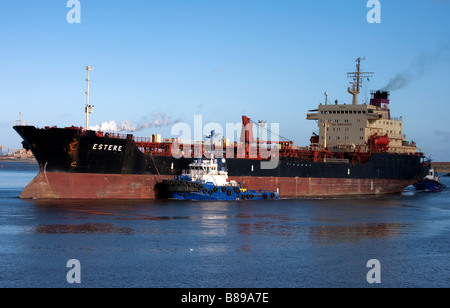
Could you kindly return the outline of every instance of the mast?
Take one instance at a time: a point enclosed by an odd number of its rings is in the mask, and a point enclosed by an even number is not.
[[[206,138],[211,139],[210,152],[211,160],[214,159],[214,151],[213,138],[216,136],[215,131],[216,130],[212,130],[210,134],[210,135],[205,136]]]
[[[366,78],[371,77],[373,76],[373,72],[361,72],[360,69],[361,60],[365,60],[365,58],[360,57],[356,59],[357,64],[356,67],[356,72],[352,72],[348,73],[347,74],[349,78],[353,78],[353,82],[350,82],[351,86],[352,87],[348,87],[348,92],[353,95],[352,105],[357,105],[358,103],[358,99],[357,97],[360,92],[361,82],[362,84],[362,78]]]
[[[215,131],[216,130],[212,129],[210,135],[206,135],[205,138],[210,139],[211,139],[210,150],[210,158],[212,161],[215,157],[214,156],[215,153],[213,139],[214,141],[214,137],[221,135],[219,133],[215,133]]]
[[[260,129],[259,141],[261,144],[262,140],[262,135],[263,129],[265,126],[267,122],[263,120],[258,120],[258,122]]]
[[[90,83],[89,74],[90,70],[91,70],[95,69],[89,66],[86,66],[86,68],[88,75],[87,80],[86,78],[87,83],[87,87],[86,96],[87,96],[86,101],[85,111],[86,115],[86,125],[85,129],[88,130],[89,128],[89,114],[93,112],[93,110],[92,110],[94,106],[89,104],[89,81]]]

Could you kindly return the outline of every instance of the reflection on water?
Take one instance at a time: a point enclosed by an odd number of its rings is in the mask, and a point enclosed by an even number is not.
[[[322,245],[348,242],[354,242],[367,239],[378,239],[389,238],[400,235],[404,232],[403,230],[407,225],[396,223],[377,223],[373,224],[361,224],[354,226],[328,226],[310,227],[310,238],[315,242]]]
[[[407,233],[407,228],[412,225],[396,223],[384,223],[360,224],[353,226],[331,226],[327,225],[309,226],[280,225],[272,222],[262,222],[260,223],[243,223],[238,225],[238,233],[242,236],[267,236],[285,238],[289,240],[292,245],[298,244],[299,241],[305,242],[305,240],[309,240],[313,243],[322,245],[355,242],[370,239],[387,239]]]
[[[45,215],[56,215],[60,218],[73,219],[89,219],[96,218],[116,220],[118,221],[123,220],[137,221],[142,220],[175,220],[194,219],[197,217],[178,215],[150,215],[153,213],[158,213],[162,211],[165,204],[154,200],[67,200],[23,200],[29,203],[41,213]]]
[[[106,233],[109,234],[117,233],[129,235],[133,234],[133,229],[129,228],[118,227],[112,224],[91,223],[81,224],[82,225],[74,224],[55,224],[39,225],[36,229],[35,233],[40,234],[64,234],[66,233],[75,234]]]
[[[150,201],[122,201],[52,200],[28,200],[43,218],[50,216],[70,221],[89,220],[83,224],[39,224],[35,233],[50,234],[61,234],[65,233],[80,234],[102,233],[107,234],[125,234],[129,235],[139,233],[168,234],[181,233],[185,231],[195,232],[195,236],[223,238],[236,235],[243,238],[265,236],[280,239],[284,245],[293,246],[308,242],[321,245],[357,242],[363,240],[391,238],[409,233],[414,224],[395,222],[398,208],[412,207],[401,202],[395,197],[385,197],[348,199],[342,198],[330,200],[289,200],[259,203],[254,201],[223,203],[225,202],[206,202]],[[145,224],[146,222],[183,221],[182,223],[169,224]],[[239,244],[243,251],[252,251],[252,244]],[[132,226],[121,226],[122,222],[131,222]],[[374,220],[391,220],[391,222],[371,222]],[[368,222],[358,223],[367,219]],[[138,224],[140,220],[143,224]]]

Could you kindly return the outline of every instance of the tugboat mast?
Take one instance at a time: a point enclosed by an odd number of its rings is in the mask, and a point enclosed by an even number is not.
[[[353,78],[353,82],[350,82],[351,86],[352,87],[348,87],[348,92],[353,95],[352,105],[357,105],[358,103],[358,99],[357,97],[360,92],[360,87],[362,82],[362,78],[374,77],[373,76],[373,72],[361,72],[360,70],[360,66],[361,60],[365,60],[365,58],[360,57],[356,59],[357,64],[356,67],[356,72],[352,72],[348,73],[347,74],[349,78]]]
[[[94,106],[89,105],[89,81],[90,83],[89,74],[90,70],[91,70],[95,69],[89,66],[86,66],[86,69],[88,73],[88,76],[86,80],[87,82],[87,86],[86,97],[87,95],[86,102],[85,110],[86,116],[86,125],[85,129],[88,130],[89,128],[89,114],[93,112],[93,110],[92,110]]]
[[[211,139],[210,150],[211,160],[214,159],[214,146],[213,141],[214,137],[219,135],[220,134],[216,134],[214,129],[212,130],[211,131],[210,135],[205,136],[207,139]]]

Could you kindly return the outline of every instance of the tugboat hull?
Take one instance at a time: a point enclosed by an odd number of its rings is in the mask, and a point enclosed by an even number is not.
[[[217,186],[211,183],[203,184],[195,181],[187,180],[164,180],[159,186],[160,196],[171,199],[184,200],[215,201],[251,200],[270,200],[279,199],[279,195],[276,191],[264,190],[261,189],[255,190],[244,189],[240,186],[233,186],[229,185],[225,186]]]
[[[446,187],[446,186],[438,182],[434,181],[428,181],[424,180],[423,182],[413,184],[416,190],[423,191],[441,191],[445,189]]]

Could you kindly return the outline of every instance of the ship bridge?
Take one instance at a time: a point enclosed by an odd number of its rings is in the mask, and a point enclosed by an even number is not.
[[[403,123],[401,117],[391,117],[390,112],[390,107],[389,92],[383,91],[371,91],[371,97],[370,104],[358,104],[354,97],[352,104],[338,104],[337,100],[334,104],[328,104],[326,99],[325,104],[320,104],[317,109],[308,110],[306,120],[317,120],[319,129],[318,146],[322,148],[328,148],[332,150],[347,151],[353,151],[357,150],[367,152],[374,137],[382,137],[385,139],[381,142],[385,145],[385,150],[398,153],[414,153],[417,148],[406,141],[406,137],[403,133]],[[356,72],[350,75],[358,79],[362,74],[359,66],[361,58],[359,58]],[[359,92],[359,88],[348,91],[355,96]]]

